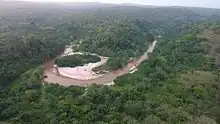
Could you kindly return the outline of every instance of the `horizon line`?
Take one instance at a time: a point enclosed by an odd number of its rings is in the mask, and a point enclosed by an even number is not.
[[[213,7],[199,6],[192,6],[176,5],[153,5],[147,4],[131,3],[116,3],[106,2],[102,2],[98,1],[100,2],[83,1],[77,2],[79,1],[39,1],[23,0],[4,0],[2,1],[9,2],[14,2],[12,1],[17,2],[15,1],[22,2],[37,3],[56,3],[54,4],[58,3],[60,4],[65,3],[63,4],[68,3],[93,3],[105,4],[116,5],[123,5],[127,6],[140,7],[148,6],[157,7],[184,7],[195,8],[199,8],[214,9],[220,9],[220,8]]]

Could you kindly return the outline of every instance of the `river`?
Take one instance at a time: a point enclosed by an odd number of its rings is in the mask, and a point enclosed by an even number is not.
[[[90,85],[94,83],[94,84],[103,85],[108,84],[112,82],[118,77],[126,74],[130,72],[129,71],[133,66],[137,66],[141,64],[144,60],[148,60],[149,58],[148,53],[152,53],[156,45],[157,41],[154,41],[153,43],[149,45],[147,52],[146,52],[140,57],[135,59],[127,64],[128,65],[122,68],[108,73],[103,75],[103,76],[95,78],[96,79],[83,80],[79,80],[65,77],[52,73],[51,68],[52,70],[54,63],[55,65],[55,60],[59,58],[61,55],[49,61],[44,64],[44,76],[47,78],[44,78],[44,82],[55,84],[58,84],[64,86],[69,86],[73,85],[82,86],[86,86]]]

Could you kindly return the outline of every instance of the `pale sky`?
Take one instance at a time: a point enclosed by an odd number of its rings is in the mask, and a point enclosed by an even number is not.
[[[24,0],[22,1],[26,1],[43,2],[75,2],[93,2],[110,3],[132,3],[145,5],[149,5],[166,6],[185,6],[202,7],[219,8],[220,8],[220,0]]]

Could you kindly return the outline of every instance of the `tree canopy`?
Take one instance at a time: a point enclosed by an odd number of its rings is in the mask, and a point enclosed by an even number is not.
[[[39,123],[64,124],[70,123],[77,124],[151,124],[215,124],[220,123],[220,94],[219,43],[220,29],[219,16],[220,10],[216,9],[193,8],[183,7],[160,7],[138,6],[128,6],[92,3],[93,4],[64,4],[17,2],[0,1],[0,123],[25,124],[41,124]],[[108,69],[116,69],[124,66],[129,58],[137,57],[147,50],[148,41],[152,42],[154,40],[159,40],[155,50],[150,56],[149,60],[143,62],[135,73],[126,75],[119,77],[114,81],[116,85],[110,86],[93,85],[86,87],[80,87],[76,86],[66,87],[53,84],[48,84],[42,80],[44,69],[42,65],[45,61],[49,60],[62,53],[66,45],[75,44],[73,50],[97,53],[101,55],[111,56],[107,64]]]

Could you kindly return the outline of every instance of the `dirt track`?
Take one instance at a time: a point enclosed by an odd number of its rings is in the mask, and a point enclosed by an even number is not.
[[[138,66],[142,62],[145,60],[149,59],[148,53],[152,53],[155,47],[157,41],[154,41],[149,47],[147,51],[140,57],[128,63],[129,64],[121,69],[116,70],[108,73],[102,76],[95,79],[85,80],[80,80],[64,77],[57,75],[51,72],[50,69],[54,67],[53,66],[55,62],[56,59],[60,57],[59,56],[48,62],[44,64],[45,69],[44,71],[44,75],[48,77],[44,79],[45,82],[50,83],[57,84],[65,86],[77,85],[80,86],[87,86],[93,84],[93,83],[102,85],[107,84],[113,81],[118,77],[123,75],[129,73],[129,70],[134,66]]]

